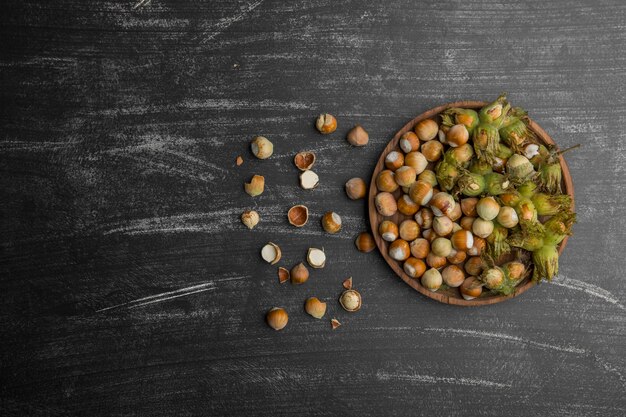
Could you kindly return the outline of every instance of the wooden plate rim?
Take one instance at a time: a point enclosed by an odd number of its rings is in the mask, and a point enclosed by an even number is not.
[[[519,284],[514,293],[508,296],[502,295],[483,297],[468,301],[460,297],[453,297],[443,293],[429,291],[421,285],[420,281],[407,276],[399,263],[388,256],[388,243],[381,238],[378,232],[378,226],[383,218],[376,210],[374,200],[377,193],[376,178],[378,174],[384,167],[384,157],[392,150],[400,150],[398,143],[401,136],[408,131],[413,129],[414,125],[419,121],[436,116],[448,108],[457,107],[477,109],[489,103],[480,101],[458,101],[435,107],[419,115],[406,124],[398,131],[382,152],[374,169],[369,188],[368,203],[370,226],[379,251],[387,263],[392,269],[403,281],[416,290],[426,296],[442,303],[461,306],[480,306],[498,303],[520,295],[537,284],[529,279]],[[574,187],[568,166],[563,156],[559,156],[560,163],[563,173],[563,183],[566,193],[572,197],[572,209],[574,205]],[[536,123],[529,118],[529,127],[543,143],[555,145],[554,139]],[[568,238],[566,237],[559,247],[559,254],[561,254],[566,246]]]

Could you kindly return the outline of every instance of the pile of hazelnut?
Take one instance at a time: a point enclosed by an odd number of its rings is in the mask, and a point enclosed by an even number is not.
[[[313,189],[319,185],[319,177],[312,169],[317,159],[313,152],[305,151],[295,154],[294,164],[300,171],[300,186],[304,189]],[[279,266],[277,270],[279,284],[289,281],[295,285],[302,285],[309,280],[309,271],[305,263],[301,262],[290,269]],[[349,312],[357,312],[361,307],[361,294],[352,287],[352,276],[342,282],[343,290],[338,301],[342,308]],[[279,330],[284,329],[288,322],[288,313],[283,307],[273,307],[266,314],[266,322],[272,329]],[[256,136],[250,144],[252,152],[257,159],[269,159],[273,153],[273,145],[266,137]],[[307,224],[309,216],[308,208],[303,205],[295,205],[287,211],[288,222],[295,227],[303,227]],[[367,193],[366,182],[360,178],[352,178],[345,185],[346,195],[353,200],[363,199]],[[325,316],[327,304],[316,297],[309,297],[304,304],[305,312],[316,319],[321,319]],[[324,231],[331,234],[340,232],[342,224],[340,215],[330,210],[322,216],[321,224]],[[367,132],[361,125],[357,125],[348,132],[346,139],[352,146],[365,146],[370,138]],[[261,250],[261,258],[271,265],[276,265],[281,259],[281,248],[273,242],[268,242]],[[329,114],[322,114],[316,120],[315,127],[322,134],[332,134],[337,129],[337,119]],[[326,261],[326,253],[321,249],[312,247],[308,250],[306,261],[311,268],[317,269],[324,268]],[[253,197],[260,195],[264,192],[265,178],[260,175],[254,175],[250,181],[244,184],[245,192]],[[371,252],[375,247],[375,242],[371,234],[364,232],[358,235],[355,244],[361,252]],[[253,210],[245,210],[241,216],[241,222],[251,230],[261,221],[259,213]],[[331,318],[330,323],[333,330],[342,324],[335,318]],[[237,156],[235,165],[239,166],[243,164],[243,157]]]

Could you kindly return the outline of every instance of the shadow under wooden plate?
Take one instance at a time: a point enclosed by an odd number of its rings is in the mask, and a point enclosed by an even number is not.
[[[403,270],[401,263],[389,257],[388,252],[389,242],[383,240],[378,232],[378,227],[381,221],[388,219],[392,220],[398,224],[404,220],[411,218],[398,212],[393,216],[386,218],[380,215],[376,210],[374,201],[377,193],[376,178],[384,168],[384,158],[390,151],[395,150],[402,152],[398,145],[400,137],[405,133],[413,129],[416,123],[428,118],[434,118],[448,108],[455,107],[478,109],[489,103],[477,101],[461,101],[447,104],[430,109],[413,119],[397,132],[381,154],[373,172],[368,198],[369,217],[373,235],[380,252],[388,264],[401,279],[416,290],[428,297],[443,303],[464,306],[478,306],[498,303],[517,296],[537,284],[528,277],[518,285],[514,293],[510,295],[489,295],[470,300],[463,299],[456,287],[432,292],[421,285],[420,280],[409,277]],[[569,194],[574,201],[574,190],[571,175],[563,156],[559,156],[560,163],[563,173],[563,180],[562,185],[565,193]],[[555,145],[554,141],[541,127],[529,119],[529,127],[542,143]],[[567,236],[559,246],[559,254],[562,253],[567,243]],[[396,198],[400,195],[401,189],[394,194]]]

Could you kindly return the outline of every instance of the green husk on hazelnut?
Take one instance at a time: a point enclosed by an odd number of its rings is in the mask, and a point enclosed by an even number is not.
[[[473,131],[480,122],[478,113],[471,109],[455,108],[451,108],[444,111],[442,116],[443,122],[442,124],[447,127],[451,127],[456,124],[463,124],[471,135]]]
[[[496,128],[500,128],[506,117],[511,107],[506,99],[506,95],[507,94],[503,93],[493,102],[487,105],[480,109],[478,113],[479,117],[481,123],[485,123],[490,125]]]
[[[530,197],[537,211],[538,215],[555,215],[568,209],[571,205],[572,201],[570,196],[561,194],[553,195],[539,192]]]
[[[478,158],[486,161],[490,163],[492,162],[498,150],[498,145],[500,140],[497,128],[490,124],[486,123],[480,123],[473,132],[473,142],[474,150]]]
[[[489,235],[486,239],[488,243],[488,252],[493,258],[498,259],[503,255],[511,251],[511,247],[506,241],[509,232],[508,229],[496,222],[494,222],[494,229],[490,236]]]
[[[461,174],[460,169],[456,166],[447,162],[444,160],[437,165],[436,172],[437,182],[443,189],[447,191],[452,190]]]
[[[571,235],[571,229],[576,220],[576,214],[568,210],[566,210],[555,215],[548,220],[543,224],[544,230],[544,235],[543,239],[545,243],[552,244],[558,244],[562,242],[565,237]]]
[[[469,167],[469,171],[473,173],[481,175],[485,175],[493,172],[492,167],[492,165],[488,162],[484,160],[477,159],[473,159]]]
[[[470,171],[465,171],[460,177],[457,182],[458,190],[464,195],[470,197],[475,197],[482,194],[485,190],[486,186],[484,177],[482,175],[469,172]]]
[[[489,173],[484,175],[486,190],[487,194],[494,196],[502,194],[506,192],[512,188],[512,185],[508,178],[501,174],[497,173]]]

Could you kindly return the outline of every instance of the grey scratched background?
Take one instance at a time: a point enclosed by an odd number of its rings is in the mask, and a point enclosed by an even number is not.
[[[624,205],[626,152],[626,3],[622,1],[532,1],[346,2],[325,0],[153,1],[4,0],[0,15],[0,170],[1,193],[0,315],[1,415],[165,416],[234,415],[623,416],[626,412],[626,318]],[[438,104],[461,99],[490,100],[504,90],[563,146],[585,145],[567,156],[575,183],[579,221],[562,259],[559,277],[503,304],[477,309],[456,308],[430,301],[400,281],[377,253],[361,254],[352,247],[355,234],[368,228],[364,203],[347,200],[342,184],[353,175],[368,179],[379,154],[396,130],[416,115]],[[278,285],[275,270],[260,260],[260,247],[270,239],[283,247],[283,267],[302,261],[308,246],[324,247],[329,257],[326,269],[314,271],[306,286]],[[312,192],[299,189],[292,156],[303,149],[317,152],[321,186]],[[365,302],[360,313],[349,315],[336,302],[344,278],[351,275]],[[328,317],[337,317],[344,326],[331,332],[328,319],[317,321],[305,315],[302,301],[313,294],[329,302]],[[279,304],[291,312],[289,326],[279,334],[264,325],[264,311]],[[247,144],[257,134],[267,135],[276,145],[271,160],[254,160]],[[285,210],[297,202],[310,206],[311,221],[303,230],[287,225]],[[340,125],[335,135],[321,136],[313,130],[313,119],[320,111],[336,114]],[[318,220],[327,209],[339,212],[346,223],[340,235],[324,235]],[[343,136],[357,121],[370,131],[371,143],[365,148],[349,148]],[[243,193],[243,182],[255,173],[266,175],[267,191],[255,200]],[[240,212],[251,207],[261,212],[261,224],[250,232],[239,223]],[[233,165],[238,153],[246,160],[242,167]]]

